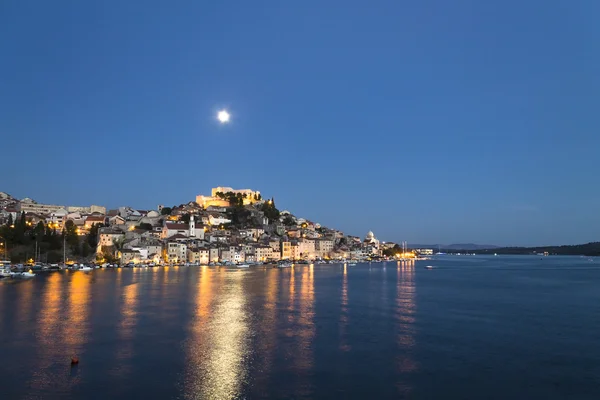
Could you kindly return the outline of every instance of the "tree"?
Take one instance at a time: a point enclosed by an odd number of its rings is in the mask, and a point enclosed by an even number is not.
[[[44,240],[45,236],[46,230],[47,229],[43,222],[40,221],[33,229],[33,233],[36,238],[36,240]]]
[[[125,239],[124,237],[120,237],[122,238],[117,238],[113,240],[113,244],[114,252],[116,253],[121,250],[122,250],[124,245]]]
[[[154,229],[150,223],[141,223],[135,228],[145,230],[148,230],[146,231]]]
[[[391,257],[395,256],[396,252],[393,248],[387,248],[382,251],[383,256]]]
[[[81,253],[82,257],[88,257],[92,250],[88,242],[87,241],[83,243],[81,247]]]
[[[66,241],[69,245],[74,255],[79,255],[80,252],[79,239],[77,232],[77,228],[72,220],[68,220],[65,224],[64,233],[66,237]]]
[[[261,209],[265,215],[269,220],[270,221],[275,221],[279,219],[280,215],[280,211],[276,208],[274,199],[272,197],[272,199],[262,204]]]
[[[283,224],[287,226],[292,226],[296,224],[294,218],[289,215],[285,217],[283,221]]]
[[[102,256],[106,262],[111,263],[117,262],[117,258],[115,256],[115,251],[114,247],[110,246],[102,249]]]
[[[170,207],[163,207],[161,211],[161,215],[170,215],[172,211],[172,208]]]
[[[97,246],[98,238],[98,233],[100,226],[100,224],[96,224],[94,223],[90,229],[90,231],[87,237],[87,243],[91,248],[95,248]]]
[[[9,226],[13,225],[14,221],[13,220],[12,213],[10,213],[9,216],[7,225]]]

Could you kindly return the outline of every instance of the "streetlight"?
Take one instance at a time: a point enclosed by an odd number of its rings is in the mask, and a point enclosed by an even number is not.
[[[1,246],[3,245],[4,251],[4,256],[7,260],[8,258],[8,248],[6,238],[0,236],[1,240],[2,238],[4,243],[0,243],[0,247]]]

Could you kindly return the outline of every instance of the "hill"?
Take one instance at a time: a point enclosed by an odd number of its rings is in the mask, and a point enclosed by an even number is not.
[[[549,246],[531,247],[507,247],[474,251],[478,254],[510,254],[519,255],[547,253],[553,255],[572,255],[595,256],[600,256],[600,242],[590,242],[590,243],[574,245]]]
[[[409,248],[426,248],[446,250],[454,251],[455,250],[467,250],[471,251],[474,250],[495,249],[499,247],[494,245],[481,245],[470,243],[465,244],[452,244],[448,245],[440,244],[409,244]]]

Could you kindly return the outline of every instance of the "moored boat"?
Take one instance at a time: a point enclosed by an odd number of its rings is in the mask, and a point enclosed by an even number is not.
[[[5,267],[0,267],[0,278],[12,277],[11,276],[12,273],[9,266],[3,266]]]

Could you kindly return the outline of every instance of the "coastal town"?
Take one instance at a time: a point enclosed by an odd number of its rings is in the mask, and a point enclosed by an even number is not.
[[[357,261],[376,261],[392,258],[409,258],[430,253],[429,249],[409,252],[403,244],[379,241],[373,232],[368,232],[364,237],[354,236],[295,215],[286,210],[278,211],[274,198],[263,198],[260,192],[252,189],[234,189],[230,187],[215,187],[208,195],[200,194],[192,201],[171,208],[159,204],[155,210],[143,210],[125,206],[111,210],[99,205],[84,206],[70,206],[42,204],[28,198],[18,200],[0,191],[0,259],[7,263],[96,266],[218,265],[287,264],[291,263],[330,262],[342,260]]]

